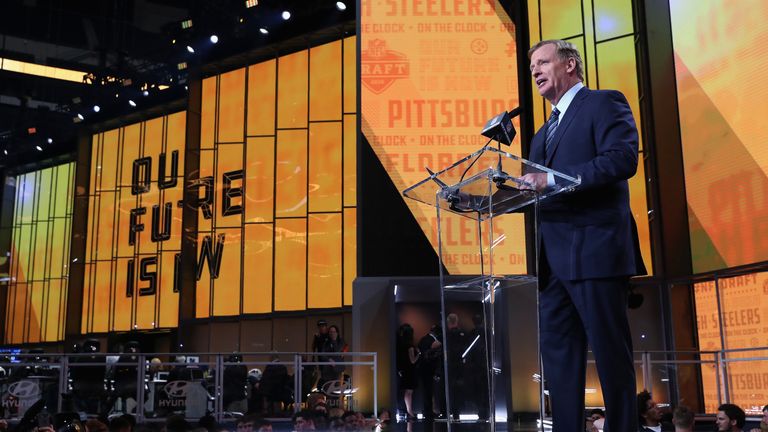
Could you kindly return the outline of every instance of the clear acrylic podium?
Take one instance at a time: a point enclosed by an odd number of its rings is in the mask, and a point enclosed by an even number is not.
[[[498,419],[505,421],[511,416],[502,407],[511,405],[498,403],[500,398],[512,399],[510,380],[512,368],[497,349],[511,349],[502,340],[505,333],[516,329],[501,328],[507,321],[498,316],[508,312],[509,308],[500,309],[497,300],[505,296],[503,303],[509,305],[515,302],[515,287],[536,285],[536,277],[527,274],[507,275],[494,270],[494,262],[503,262],[504,257],[494,257],[494,250],[511,234],[494,232],[494,218],[516,212],[508,217],[522,217],[523,210],[532,217],[533,227],[537,226],[539,203],[551,196],[572,190],[580,184],[580,179],[565,175],[498,149],[486,146],[438,172],[429,171],[428,177],[403,191],[404,196],[436,208],[438,251],[440,266],[440,300],[443,331],[442,358],[445,414],[449,420],[448,429],[457,421],[452,414],[461,415],[461,421],[487,421],[492,432]],[[447,264],[458,255],[450,252],[456,241],[446,240],[446,227],[456,227],[456,220],[465,219],[461,223],[463,234],[469,233],[468,222],[473,227],[471,235],[477,241],[477,249],[473,250],[474,258],[462,254],[464,261],[472,262],[470,276],[446,275]],[[539,425],[543,425],[544,401],[543,382],[538,351],[538,307],[535,308],[535,328],[535,347],[534,374],[526,370],[528,384],[533,382],[535,397],[533,412],[538,411]],[[531,173],[549,173],[555,184],[537,192],[519,177]],[[473,330],[462,333],[456,330],[450,330],[449,314],[456,318],[452,311],[465,316],[472,314]],[[538,238],[534,233],[535,255],[527,258],[536,260],[538,256]]]

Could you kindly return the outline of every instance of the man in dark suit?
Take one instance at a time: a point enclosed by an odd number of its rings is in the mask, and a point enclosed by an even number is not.
[[[544,369],[552,406],[554,431],[571,432],[584,428],[584,396],[587,343],[594,353],[606,408],[606,432],[637,431],[636,389],[631,337],[626,312],[629,277],[645,273],[638,247],[637,229],[630,210],[628,180],[635,174],[638,162],[638,135],[630,107],[621,92],[588,89],[583,86],[583,61],[574,45],[565,41],[552,40],[539,42],[529,52],[531,73],[538,90],[553,105],[552,116],[532,139],[529,157],[532,161],[581,180],[575,191],[558,195],[543,202],[540,212],[540,296],[541,346]],[[529,173],[521,178],[540,191],[557,183],[551,174]]]

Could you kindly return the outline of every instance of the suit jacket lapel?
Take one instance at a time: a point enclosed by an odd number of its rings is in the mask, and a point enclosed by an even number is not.
[[[556,152],[562,137],[565,133],[573,118],[577,116],[581,104],[586,98],[590,91],[588,88],[585,87],[579,90],[571,103],[568,107],[555,132],[551,146],[553,147],[546,158],[544,165],[546,166],[550,166],[553,157]]]

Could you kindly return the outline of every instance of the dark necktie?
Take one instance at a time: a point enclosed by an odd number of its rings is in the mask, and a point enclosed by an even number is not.
[[[558,125],[559,113],[558,108],[553,108],[551,115],[548,121],[546,126],[545,151],[545,158],[548,158],[552,149],[551,150],[551,145]]]

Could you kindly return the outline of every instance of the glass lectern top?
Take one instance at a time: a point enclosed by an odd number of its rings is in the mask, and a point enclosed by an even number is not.
[[[442,171],[434,173],[425,168],[430,173],[428,177],[403,191],[404,196],[433,206],[438,205],[442,208],[452,212],[482,219],[520,209],[534,202],[562,192],[572,190],[581,183],[581,179],[571,177],[511,154],[492,147],[485,147],[460,160]],[[527,173],[551,173],[555,181],[554,185],[536,193],[529,189],[531,185],[519,179]]]

